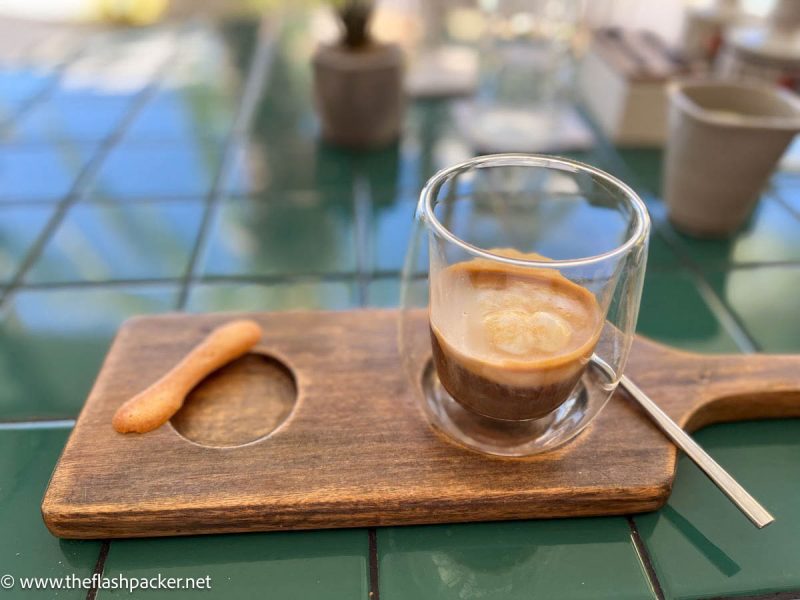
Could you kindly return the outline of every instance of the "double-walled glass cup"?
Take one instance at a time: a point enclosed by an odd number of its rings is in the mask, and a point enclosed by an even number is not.
[[[437,173],[423,189],[416,214],[416,228],[404,269],[400,344],[408,370],[430,422],[452,439],[468,447],[491,454],[521,457],[553,448],[574,437],[595,417],[612,395],[622,373],[633,338],[644,276],[650,223],[644,203],[627,185],[605,172],[573,160],[543,156],[506,154],[478,157]],[[412,309],[427,303],[427,313]]]

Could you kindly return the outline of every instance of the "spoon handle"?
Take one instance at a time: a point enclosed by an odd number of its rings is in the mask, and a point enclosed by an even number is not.
[[[627,376],[622,375],[619,382],[639,404],[657,425],[675,444],[687,454],[708,477],[749,519],[759,529],[767,526],[776,519],[754,498],[723,468],[705,451],[634,383]]]

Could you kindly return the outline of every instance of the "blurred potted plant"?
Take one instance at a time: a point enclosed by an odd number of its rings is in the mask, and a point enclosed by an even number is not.
[[[354,148],[367,148],[385,145],[395,141],[399,136],[404,107],[402,83],[403,77],[403,53],[397,45],[377,42],[370,34],[369,27],[373,6],[371,0],[341,0],[334,4],[343,32],[340,40],[333,44],[319,45],[313,57],[315,103],[321,120],[323,139],[334,144]]]

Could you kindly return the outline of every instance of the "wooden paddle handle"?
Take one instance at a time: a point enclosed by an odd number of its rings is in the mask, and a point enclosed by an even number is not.
[[[800,417],[800,355],[747,354],[705,355],[679,351],[638,336],[626,371],[644,391],[653,390],[653,400],[686,430],[693,431],[710,424],[754,419]]]
[[[760,354],[711,356],[703,361],[705,378],[698,387],[697,399],[684,425],[689,430],[696,430],[708,424],[756,419],[800,417],[800,356]]]
[[[158,428],[171,418],[181,407],[187,395],[197,384],[214,371],[243,355],[255,345],[262,337],[262,329],[256,322],[249,320],[236,320],[216,328],[200,343],[196,346],[176,365],[152,385],[119,407],[114,416],[112,424],[119,433],[135,432],[144,433]]]

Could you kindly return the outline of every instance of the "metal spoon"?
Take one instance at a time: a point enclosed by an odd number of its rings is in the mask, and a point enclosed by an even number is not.
[[[723,468],[708,454],[631,380],[623,374],[620,379],[620,384],[639,404],[666,436],[685,452],[706,475],[748,518],[758,529],[764,528],[776,519],[754,498]],[[614,373],[609,365],[595,354],[591,361],[608,374]]]

